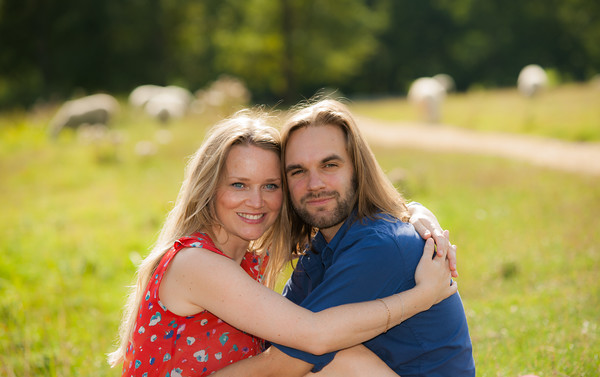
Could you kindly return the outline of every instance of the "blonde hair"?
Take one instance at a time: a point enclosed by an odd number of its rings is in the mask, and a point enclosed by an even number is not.
[[[389,180],[381,168],[347,107],[339,101],[330,99],[326,99],[299,106],[291,115],[282,129],[282,168],[285,169],[285,154],[286,146],[291,134],[296,130],[306,127],[317,127],[329,125],[340,127],[346,138],[346,149],[352,162],[356,187],[356,201],[357,217],[360,221],[366,217],[374,218],[382,214],[388,214],[405,222],[409,220],[409,215],[405,200]],[[294,211],[289,200],[286,200],[286,208],[291,226],[292,243],[295,247],[296,251],[301,252],[306,241],[310,239],[315,230],[310,224],[304,222]],[[284,181],[287,188],[287,179],[284,173]]]
[[[169,213],[153,249],[140,265],[137,272],[137,283],[131,290],[124,311],[119,333],[119,348],[110,354],[108,360],[113,367],[123,361],[135,325],[140,303],[147,285],[160,261],[165,254],[180,237],[187,236],[199,231],[205,232],[214,239],[211,230],[220,223],[216,215],[214,199],[219,181],[229,152],[234,145],[252,145],[276,153],[279,157],[281,153],[281,140],[278,130],[268,125],[269,116],[261,111],[242,110],[232,117],[217,124],[209,132],[203,144],[192,157],[186,166],[185,177],[173,209]],[[286,262],[290,260],[291,247],[287,236],[289,229],[287,212],[280,213],[273,226],[260,238],[252,242],[250,246],[251,250],[261,254],[269,250],[269,260],[265,275],[265,284],[273,288],[276,282],[277,276]],[[283,189],[285,199],[287,190]]]

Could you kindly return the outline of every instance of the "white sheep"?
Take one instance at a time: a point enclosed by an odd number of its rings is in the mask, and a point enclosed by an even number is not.
[[[248,105],[251,95],[244,82],[237,78],[226,75],[221,75],[217,80],[212,83],[205,89],[198,90],[196,93],[196,100],[194,104],[196,112],[200,113],[207,109],[222,112],[224,115],[244,107]]]
[[[593,88],[600,90],[600,74],[595,74],[590,80],[590,84],[591,84]]]
[[[130,93],[129,97],[129,101],[130,105],[136,108],[143,108],[148,101],[155,95],[159,93],[163,87],[162,86],[147,84],[149,85],[142,85],[137,87]]]
[[[167,123],[172,119],[178,119],[183,117],[186,113],[193,99],[192,93],[186,89],[173,85],[169,86],[143,85],[134,89],[129,96],[129,102],[134,107],[143,108],[147,114],[163,123]]]
[[[453,78],[449,75],[444,73],[440,73],[433,76],[433,80],[434,79],[440,83],[444,88],[447,94],[448,93],[453,92],[455,89],[455,82]]]
[[[417,106],[424,120],[430,123],[438,123],[441,118],[441,108],[446,95],[446,91],[443,85],[436,79],[429,77],[420,77],[411,84],[408,94],[408,100]]]
[[[532,97],[537,94],[548,85],[548,78],[546,73],[544,69],[540,66],[535,64],[531,64],[526,66],[520,71],[517,82],[518,89],[524,96],[528,97]]]
[[[50,122],[49,127],[49,132],[51,137],[56,137],[64,127],[75,128],[84,125],[107,125],[110,121],[118,112],[120,107],[118,102],[113,96],[106,94],[96,94],[65,102],[59,109]]]

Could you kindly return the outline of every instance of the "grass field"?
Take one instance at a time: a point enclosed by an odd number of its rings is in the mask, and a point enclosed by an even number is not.
[[[442,107],[442,122],[447,124],[479,131],[489,131],[531,134],[575,141],[600,141],[600,85],[596,82],[564,85],[548,88],[538,96],[531,98],[522,97],[515,88],[490,91],[474,90],[464,93],[449,93]],[[385,120],[414,122],[420,120],[420,116],[414,107],[402,97],[375,100],[356,101],[351,108],[358,113]]]
[[[206,128],[216,117],[196,117],[170,125],[171,142],[164,144],[156,143],[156,155],[141,156],[133,152],[138,141],[156,139],[160,128],[148,119],[124,110],[109,138],[93,141],[68,132],[53,143],[46,138],[44,127],[50,113],[9,113],[0,115],[0,248],[0,376],[119,376],[119,370],[111,370],[104,360],[115,339],[126,288],[132,282],[136,263],[147,253],[178,190],[187,157],[200,145]],[[598,376],[600,371],[600,218],[600,179],[536,168],[519,162],[486,157],[374,149],[384,169],[403,168],[406,172],[401,188],[408,198],[428,205],[451,232],[453,240],[459,247],[459,284],[468,317],[479,376],[515,377],[532,372],[542,377]],[[588,88],[571,86],[553,89],[573,101],[562,100],[549,105],[555,113],[569,119],[573,132],[563,138],[597,140],[599,122],[590,123],[598,107],[580,106],[581,98],[594,94]],[[379,117],[403,107],[411,117],[406,104],[399,99],[382,101],[356,111],[374,111]],[[466,94],[449,101],[444,113],[466,116],[464,109],[476,94]],[[478,112],[465,127],[499,130],[511,121],[495,123]],[[507,92],[481,92],[479,108],[496,108]],[[556,130],[540,130],[541,124],[530,129],[507,127],[506,131],[554,135]]]

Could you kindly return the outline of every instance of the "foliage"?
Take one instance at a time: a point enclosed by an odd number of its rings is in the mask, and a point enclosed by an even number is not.
[[[600,64],[600,24],[595,21],[600,14],[600,7],[596,0],[532,0],[525,2],[446,0],[417,1],[403,0],[355,0],[331,1],[277,0],[221,1],[157,0],[105,1],[81,0],[5,0],[0,3],[0,107],[30,106],[37,101],[56,101],[86,93],[102,91],[122,96],[140,84],[178,84],[195,92],[224,73],[246,80],[256,102],[293,104],[300,98],[310,97],[320,88],[338,89],[349,95],[365,94],[372,95],[405,93],[410,82],[420,76],[429,76],[443,72],[452,75],[461,90],[475,86],[513,86],[519,71],[525,64],[536,63],[555,70],[566,80],[587,80],[598,72]]]
[[[600,27],[593,20],[594,15],[600,14],[597,2],[587,1],[557,1],[535,0],[523,2],[508,2],[500,0],[475,1],[467,0],[442,0],[416,2],[407,0],[403,1],[390,1],[390,25],[381,35],[379,49],[356,75],[356,80],[348,84],[348,88],[362,87],[365,92],[378,93],[404,93],[411,81],[420,76],[432,76],[439,73],[447,73],[454,77],[459,89],[464,90],[476,84],[488,87],[513,86],[520,69],[528,64],[534,63],[557,70],[572,80],[584,80],[597,73],[600,54],[596,43]]]

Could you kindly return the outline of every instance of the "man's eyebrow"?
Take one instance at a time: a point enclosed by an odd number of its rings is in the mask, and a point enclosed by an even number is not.
[[[336,155],[335,153],[330,155],[323,158],[320,162],[321,164],[329,162],[334,160],[338,160],[343,161],[343,158],[337,154]],[[291,165],[286,165],[285,170],[286,174],[293,170],[298,169],[302,169],[304,165],[298,164],[289,164]]]
[[[302,167],[302,165],[298,164],[289,164],[291,165],[287,165],[285,169],[285,172],[288,173],[293,170],[297,169],[301,169]]]
[[[334,160],[338,160],[343,161],[343,158],[340,156],[336,154],[332,154],[326,157],[321,160],[321,163],[325,163]]]

